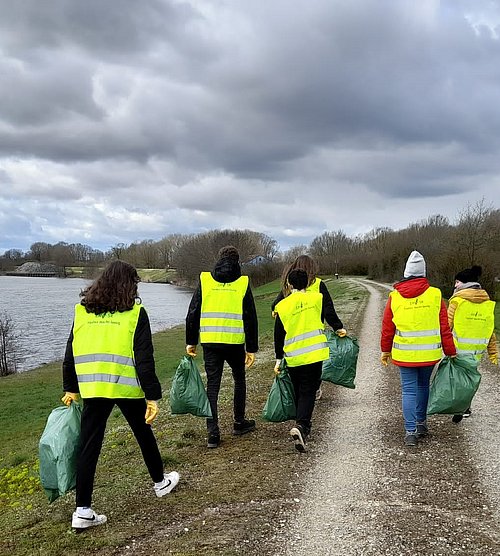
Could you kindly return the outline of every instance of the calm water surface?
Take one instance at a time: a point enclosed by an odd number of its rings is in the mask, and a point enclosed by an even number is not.
[[[23,360],[19,365],[20,370],[27,370],[49,362],[63,358],[67,339],[72,325],[74,305],[79,302],[79,292],[91,282],[81,279],[37,278],[0,276],[0,313],[8,313],[20,337],[18,342],[23,354]],[[167,284],[139,283],[139,294],[148,312],[153,333],[171,327],[184,321],[192,292]]]

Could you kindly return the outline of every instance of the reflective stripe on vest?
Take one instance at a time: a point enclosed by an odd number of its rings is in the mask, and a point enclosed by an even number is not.
[[[480,361],[486,349],[494,329],[494,314],[495,302],[491,301],[485,301],[481,303],[475,303],[460,297],[456,297],[453,301],[456,305],[453,321],[453,335],[458,354],[469,354],[473,356]]]
[[[144,393],[138,380],[134,362],[133,341],[141,306],[136,304],[130,311],[111,313],[100,315],[88,313],[82,305],[75,305],[75,315],[73,331],[73,352],[80,393],[83,398],[101,397],[110,398],[144,398]]]
[[[200,276],[202,299],[200,322],[200,343],[245,344],[245,339],[243,317],[243,300],[248,288],[248,276],[242,276],[233,282],[223,283],[216,281],[209,272],[202,272]]]
[[[415,363],[437,361],[442,357],[442,351],[439,316],[441,305],[441,293],[439,289],[430,286],[422,295],[412,298],[404,298],[396,289],[390,293],[393,316],[393,321],[396,327],[391,354],[393,360],[401,362]]]
[[[309,364],[325,360],[329,358],[329,350],[324,331],[324,326],[321,320],[321,315],[323,296],[319,293],[306,291],[308,292],[294,292],[282,300],[276,305],[275,310],[280,317],[286,332],[284,347],[284,356],[287,363],[291,367]]]

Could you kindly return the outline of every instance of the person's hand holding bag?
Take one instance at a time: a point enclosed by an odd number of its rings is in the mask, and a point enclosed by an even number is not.
[[[81,396],[77,393],[65,392],[64,396],[61,399],[62,403],[68,407],[70,406],[70,404],[74,401],[79,403],[80,397]]]

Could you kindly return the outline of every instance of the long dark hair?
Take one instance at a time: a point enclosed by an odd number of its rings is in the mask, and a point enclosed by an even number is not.
[[[307,273],[308,279],[307,288],[315,281],[318,270],[317,264],[309,255],[300,255],[289,265],[284,270],[282,276],[282,292],[285,297],[290,293],[290,287],[288,283],[288,276],[292,270],[303,270]]]
[[[105,313],[123,312],[132,309],[138,298],[138,283],[140,279],[134,266],[123,261],[118,260],[112,262],[104,269],[99,277],[89,286],[80,293],[81,303],[86,309],[88,313],[93,313],[97,315]]]

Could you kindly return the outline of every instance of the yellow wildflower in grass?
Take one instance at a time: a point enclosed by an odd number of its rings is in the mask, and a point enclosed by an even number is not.
[[[30,463],[27,461],[13,467],[5,468],[0,468],[0,499],[1,503],[12,507],[16,507],[20,504],[19,499],[23,497],[33,495],[40,486],[40,481],[38,475],[39,466],[38,461]]]

